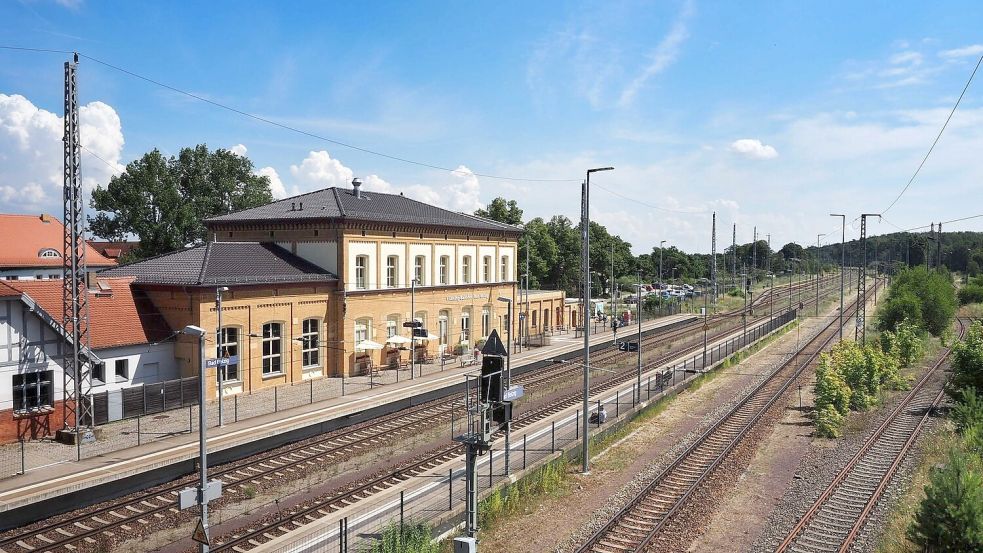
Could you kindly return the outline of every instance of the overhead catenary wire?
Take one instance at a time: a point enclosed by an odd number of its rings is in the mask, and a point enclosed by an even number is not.
[[[427,162],[415,160],[355,145],[351,143],[331,138],[276,121],[182,89],[81,52],[77,52],[78,56],[108,68],[154,85],[244,117],[304,136],[367,154],[399,162],[447,172],[457,175],[473,175],[479,177],[500,180],[523,182],[580,182],[580,178],[563,178],[559,179],[520,177],[465,171]],[[16,51],[24,51],[50,53],[75,54],[76,52],[61,50],[0,45],[0,49]]]
[[[936,136],[929,149],[904,187],[901,191],[887,207],[880,212],[882,215],[890,211],[911,186],[937,145],[963,98],[980,66],[983,61],[983,55],[981,55],[955,103],[941,128]]]

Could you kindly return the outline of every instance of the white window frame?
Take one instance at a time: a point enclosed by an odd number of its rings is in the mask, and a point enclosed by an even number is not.
[[[399,274],[398,270],[399,266],[399,256],[395,255],[389,255],[386,259],[386,285],[390,288],[394,288],[399,286]]]
[[[302,368],[315,368],[321,366],[320,345],[320,339],[321,319],[317,318],[307,318],[302,321],[302,333],[301,337],[302,357]],[[310,358],[314,362],[308,362]],[[313,323],[314,329],[310,328]]]
[[[460,320],[461,322],[459,336],[459,342],[470,342],[471,338],[471,310],[467,308],[461,310]]]
[[[426,261],[426,256],[418,255],[414,259],[414,277],[417,286],[422,286],[426,284],[426,273],[425,269]]]
[[[491,309],[488,307],[484,307],[482,310],[482,336],[488,336],[491,331]]]
[[[114,381],[118,383],[127,382],[129,379],[130,374],[129,359],[124,358],[114,360]],[[122,371],[120,370],[122,365]]]
[[[371,339],[371,319],[366,319],[356,319],[354,322],[354,330],[353,334],[354,338],[354,342],[356,346],[355,351],[358,352],[364,352],[365,350],[358,348],[357,345],[363,341]]]
[[[492,272],[492,256],[488,255],[483,256],[483,282],[491,282],[494,280]]]
[[[263,376],[276,375],[283,374],[283,337],[282,332],[284,324],[274,321],[263,324],[262,341],[262,372]]]
[[[221,341],[220,347],[221,357],[225,357],[238,356],[240,351],[241,327],[231,325],[223,327],[220,333]],[[218,371],[223,371],[222,378],[223,382],[236,382],[240,380],[239,369],[239,363],[218,367]],[[230,331],[235,334],[234,340],[230,340]]]
[[[358,289],[363,290],[368,288],[368,271],[369,259],[367,255],[359,255],[355,257],[355,288]]]
[[[504,254],[501,258],[501,268],[500,266],[501,273],[499,281],[509,281],[509,257]]]
[[[471,282],[472,256],[468,255],[464,255],[462,258],[461,274],[462,276],[462,284],[470,284]]]
[[[450,284],[450,256],[445,255],[440,257],[439,262],[439,283],[442,285],[446,285]]]

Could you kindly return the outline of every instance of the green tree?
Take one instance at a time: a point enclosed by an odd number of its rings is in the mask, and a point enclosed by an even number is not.
[[[893,279],[886,304],[878,321],[878,325],[881,330],[892,330],[906,318],[936,336],[942,335],[951,325],[957,306],[954,286],[948,273],[928,269],[924,267],[901,270]]]
[[[209,151],[205,144],[192,148],[183,148],[177,157],[165,157],[156,148],[129,164],[123,173],[113,177],[105,188],[99,186],[93,191],[91,205],[97,212],[94,217],[89,217],[89,228],[96,237],[112,240],[123,240],[134,235],[141,243],[134,255],[136,259],[157,255],[204,242],[206,235],[203,219],[268,203],[273,200],[268,177],[254,175],[252,161],[226,150]]]
[[[909,531],[909,537],[927,552],[983,552],[983,479],[980,475],[979,461],[970,455],[951,451],[948,463],[944,467],[933,469],[930,476],[930,482],[925,488],[925,498],[921,501]]]
[[[475,210],[475,215],[488,218],[503,223],[514,225],[522,225],[523,210],[519,208],[516,200],[507,200],[502,197],[497,197],[485,207],[487,208]]]
[[[947,389],[948,394],[954,399],[959,400],[962,390],[972,388],[976,390],[983,390],[983,325],[978,320],[969,328],[963,341],[955,343],[953,347],[951,364],[952,374]]]

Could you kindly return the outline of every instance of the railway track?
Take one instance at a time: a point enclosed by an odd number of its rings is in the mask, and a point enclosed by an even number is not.
[[[768,377],[703,434],[670,465],[578,549],[578,553],[618,553],[643,551],[659,539],[661,530],[687,503],[689,499],[709,478],[751,431],[765,414],[785,393],[801,374],[838,335],[837,318],[833,320],[802,346],[796,354],[783,363]],[[856,311],[856,300],[848,306],[845,315],[852,316]],[[873,286],[867,297],[872,296]]]
[[[216,552],[227,551],[244,553],[288,532],[299,528],[314,520],[327,516],[358,501],[362,501],[413,476],[421,474],[447,461],[464,455],[464,448],[458,444],[450,444],[436,449],[420,459],[398,468],[394,471],[371,478],[350,489],[335,490],[313,501],[283,512],[274,520],[254,525],[243,530],[214,540],[215,544],[212,550]],[[579,404],[582,400],[582,393],[576,392],[555,400],[539,408],[521,415],[512,422],[512,431],[515,432]],[[590,394],[595,395],[615,388],[635,379],[635,369],[621,372],[617,377],[591,385]],[[664,364],[666,357],[642,366],[645,372]],[[695,351],[703,346],[699,345],[688,349]],[[499,438],[504,434],[498,433],[494,438]],[[672,356],[684,353],[678,352]]]
[[[411,435],[447,422],[458,412],[464,413],[455,401],[438,400],[389,415],[357,428],[339,430],[314,439],[276,449],[211,471],[210,477],[222,480],[226,490],[232,491],[245,486],[261,486],[282,477],[320,469],[329,464],[391,442],[395,437]],[[114,532],[131,533],[166,517],[179,514],[177,503],[178,492],[190,484],[190,479],[186,478],[155,489],[89,509],[77,517],[9,532],[0,539],[0,553],[76,550],[81,546],[96,547],[101,539],[112,536]],[[512,379],[530,389],[582,371],[578,362],[560,362],[536,373],[519,376]],[[657,342],[675,341],[702,334],[702,321],[698,320],[672,330],[643,337],[643,346]],[[402,478],[391,476],[375,479],[372,487],[349,493],[349,499],[364,496],[375,487],[378,492],[414,474],[412,466],[401,470]],[[568,407],[570,402],[579,401],[579,396],[563,398],[527,414],[529,424]],[[591,388],[599,393],[618,385],[636,371],[621,372]],[[679,355],[697,348],[696,344],[670,353],[645,367],[658,366],[669,356]],[[721,315],[710,321],[725,326],[728,318],[743,313],[743,309]],[[602,351],[595,358],[599,363],[618,357],[618,351]],[[734,328],[726,328],[710,336],[711,340],[731,332]],[[760,306],[769,296],[767,291],[751,304]],[[425,460],[415,464],[421,471],[425,470]],[[437,456],[451,454],[436,451]]]
[[[931,377],[943,366],[952,348],[943,353],[931,369],[924,374],[910,391],[840,471],[775,550],[782,553],[806,553],[845,552],[849,551],[871,513],[927,422],[930,415],[943,398],[944,390],[930,385]],[[960,340],[964,336],[966,325],[962,319],[958,321]]]

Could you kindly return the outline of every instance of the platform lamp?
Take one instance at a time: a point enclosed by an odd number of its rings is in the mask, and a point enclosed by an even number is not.
[[[584,286],[582,291],[583,295],[583,303],[585,310],[590,300],[590,283],[589,248],[590,233],[589,228],[590,217],[589,210],[589,190],[591,173],[614,170],[613,166],[587,169],[582,189],[582,218],[581,223],[582,245],[581,251]],[[582,472],[585,474],[589,473],[589,385],[590,356],[589,327],[585,320],[584,331],[583,376],[583,403],[582,422],[583,426],[582,439]]]
[[[199,552],[204,553],[209,552],[208,537],[208,497],[205,492],[210,488],[207,479],[207,459],[206,428],[207,424],[205,394],[206,389],[205,340],[206,331],[200,327],[192,325],[188,325],[180,332],[185,335],[198,337],[199,346],[198,350],[199,356],[199,454],[200,476],[197,501],[200,507],[200,516],[199,525],[201,536],[196,536],[196,540],[200,543]],[[198,537],[204,537],[204,540],[197,540]]]

